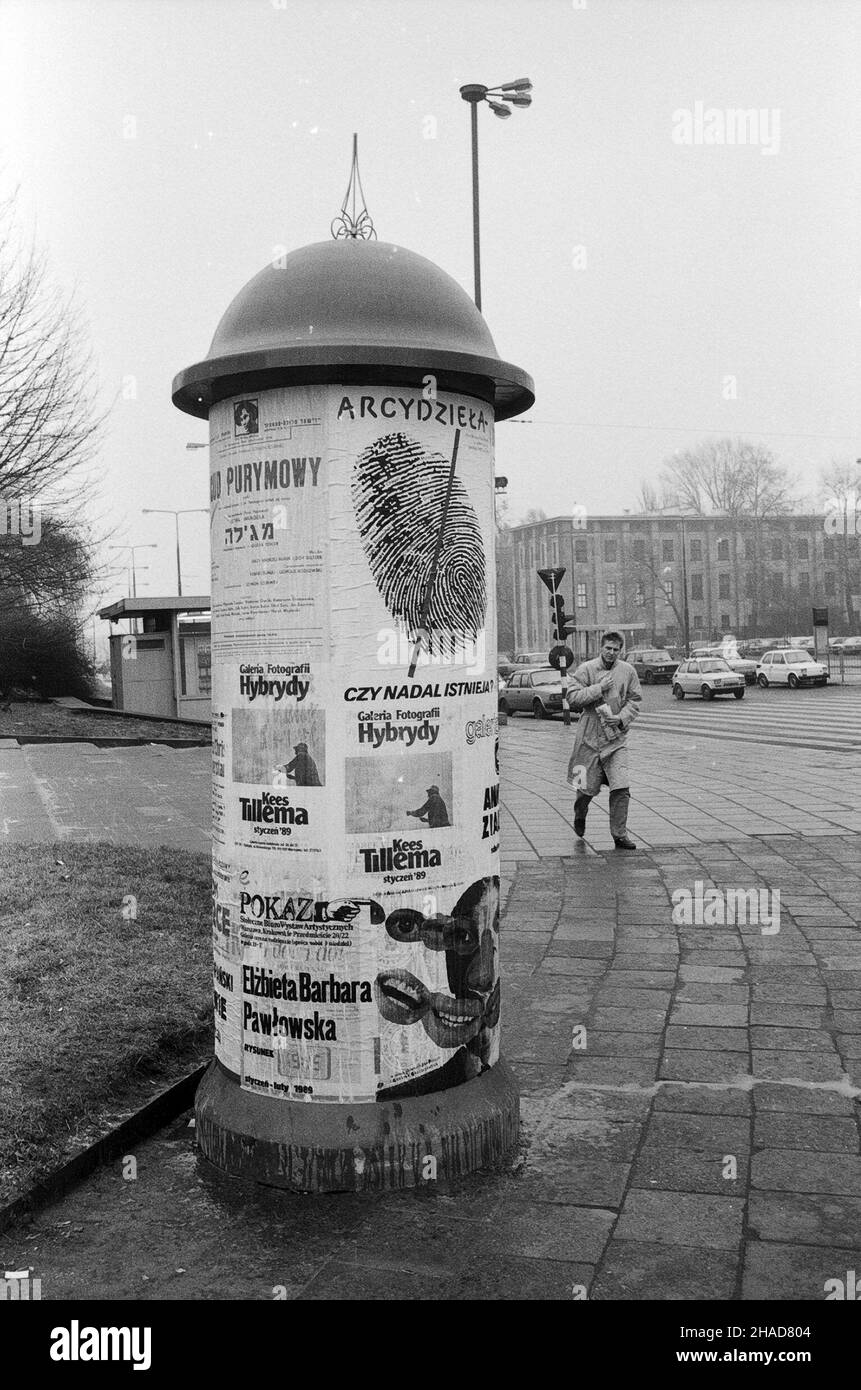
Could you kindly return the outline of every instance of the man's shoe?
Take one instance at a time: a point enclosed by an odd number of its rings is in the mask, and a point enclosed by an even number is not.
[[[617,849],[628,850],[632,851],[637,849],[636,844],[628,836],[615,839],[615,844]]]
[[[584,838],[586,822],[584,818],[575,818],[573,822],[574,834],[580,838]]]

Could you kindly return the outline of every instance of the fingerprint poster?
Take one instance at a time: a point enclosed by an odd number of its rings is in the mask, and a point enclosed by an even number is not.
[[[498,1056],[498,791],[492,408],[473,397],[396,388],[330,385],[276,389],[218,403],[211,412],[213,707],[222,744],[215,916],[234,933],[232,1027],[221,1027],[216,1055],[243,1087],[280,1100],[367,1102],[443,1089],[476,1076]],[[236,432],[237,405],[257,428]]]

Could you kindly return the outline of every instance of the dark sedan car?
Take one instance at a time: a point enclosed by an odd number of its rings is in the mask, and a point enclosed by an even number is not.
[[[641,681],[646,685],[663,681],[670,683],[679,664],[666,649],[648,648],[636,648],[623,658],[634,667]]]

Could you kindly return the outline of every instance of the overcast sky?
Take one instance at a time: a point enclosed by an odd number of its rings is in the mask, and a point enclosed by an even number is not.
[[[472,292],[469,113],[458,86],[531,77],[535,103],[503,123],[481,107],[483,309],[501,355],[534,375],[537,399],[528,421],[498,427],[497,471],[509,477],[508,519],[516,522],[533,505],[555,516],[578,504],[601,514],[635,506],[639,482],[656,476],[665,457],[716,432],[764,442],[812,493],[821,467],[859,456],[859,264],[859,0],[263,0],[0,0],[0,187],[20,186],[23,225],[36,230],[56,283],[76,294],[92,344],[104,401],[113,405],[100,457],[104,513],[118,540],[159,545],[141,555],[140,593],[175,591],[173,518],[141,516],[141,507],[207,507],[206,451],[187,452],[185,442],[206,440],[206,425],[176,411],[169,396],[174,373],[204,356],[220,316],[238,290],[282,248],[326,239],[347,185],[353,130],[358,132],[362,182],[379,237],[430,257]],[[206,517],[182,518],[185,592],[209,592]],[[699,112],[755,109],[763,113],[756,143],[740,143],[717,123]],[[126,592],[118,575],[104,601]]]

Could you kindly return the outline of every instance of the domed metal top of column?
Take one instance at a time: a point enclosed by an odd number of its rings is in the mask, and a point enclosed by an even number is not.
[[[433,262],[399,246],[351,237],[309,245],[280,257],[258,273],[237,295],[218,324],[207,358],[179,373],[173,383],[173,402],[183,411],[206,419],[213,402],[249,390],[307,382],[420,384],[427,374],[435,375],[439,388],[472,392],[494,403],[496,418],[501,421],[530,408],[535,400],[532,377],[518,367],[499,359],[488,325],[464,289]]]

